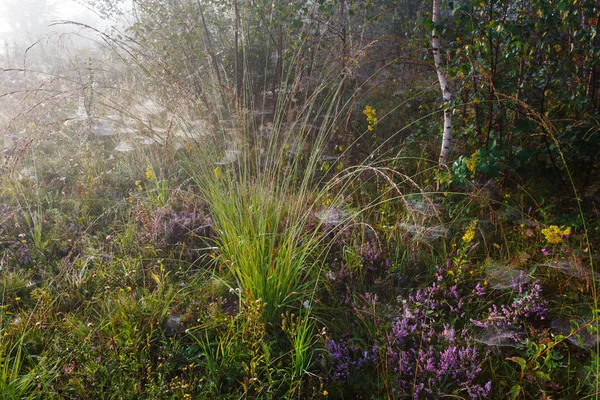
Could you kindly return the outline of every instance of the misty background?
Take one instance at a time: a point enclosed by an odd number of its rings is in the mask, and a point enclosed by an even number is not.
[[[40,40],[50,42],[59,40],[61,35],[68,33],[76,34],[76,30],[60,25],[52,25],[62,21],[75,21],[97,27],[101,29],[106,26],[98,16],[87,7],[75,1],[63,0],[0,0],[0,50],[5,61],[16,62],[28,47]]]

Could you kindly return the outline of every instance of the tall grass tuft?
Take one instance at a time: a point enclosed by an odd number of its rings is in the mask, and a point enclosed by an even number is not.
[[[215,137],[212,145],[199,147],[201,164],[188,162],[188,168],[194,180],[201,188],[210,209],[216,231],[220,263],[234,278],[243,301],[259,301],[265,302],[264,315],[266,321],[275,323],[288,306],[299,307],[307,298],[317,277],[315,250],[320,243],[319,229],[309,228],[313,211],[317,205],[314,200],[326,189],[319,176],[319,163],[333,122],[326,115],[330,114],[339,94],[339,86],[324,85],[319,89],[324,96],[321,100],[317,94],[299,111],[297,119],[289,123],[283,123],[283,114],[293,102],[291,96],[281,96],[276,108],[273,126],[266,140],[240,122],[235,138]],[[321,130],[311,139],[312,147],[304,148],[311,133],[309,127],[315,118],[322,118]],[[237,148],[227,148],[226,143],[233,140],[238,143]],[[221,160],[235,153],[235,160],[228,159],[229,165]]]

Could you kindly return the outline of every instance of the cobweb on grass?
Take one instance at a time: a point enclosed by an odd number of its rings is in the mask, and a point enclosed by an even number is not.
[[[448,235],[448,229],[442,226],[426,226],[414,224],[401,223],[400,228],[405,231],[408,235],[412,236],[415,240],[427,242],[431,242],[439,238],[446,238]]]
[[[487,264],[484,272],[485,278],[491,288],[498,289],[503,289],[514,288],[527,283],[530,281],[530,277],[523,271],[497,262],[491,262]]]
[[[599,338],[598,333],[592,333],[587,327],[580,330],[577,334],[570,336],[573,332],[577,331],[581,326],[585,325],[585,322],[581,321],[569,321],[565,319],[556,319],[551,322],[551,329],[558,334],[565,336],[567,341],[576,346],[588,350],[590,350],[595,348]]]
[[[134,147],[129,143],[125,141],[121,140],[118,144],[114,149],[114,151],[121,152],[129,152],[134,150]]]
[[[546,263],[540,264],[538,265],[554,269],[566,275],[581,279],[589,280],[593,280],[600,281],[600,276],[594,275],[592,270],[581,263],[575,260],[556,260]]]
[[[332,226],[338,225],[348,218],[349,214],[341,209],[334,207],[325,207],[315,211],[314,215],[319,221],[325,225]]]
[[[405,204],[410,211],[427,217],[432,217],[437,216],[441,207],[440,203],[435,203],[429,200],[421,199],[407,199]]]
[[[238,157],[240,153],[240,151],[233,149],[229,149],[225,150],[224,156],[219,158],[219,160],[214,164],[219,165],[226,165],[234,163],[238,160]]]
[[[514,327],[508,326],[499,327],[492,324],[486,327],[483,327],[474,332],[473,338],[476,342],[484,344],[491,347],[516,347],[521,341],[521,336],[523,332]]]

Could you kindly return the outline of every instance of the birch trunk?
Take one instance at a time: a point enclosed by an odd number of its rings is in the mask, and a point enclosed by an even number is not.
[[[441,150],[438,163],[440,170],[446,169],[451,146],[452,132],[452,111],[450,106],[453,96],[448,84],[447,78],[442,69],[442,62],[440,52],[440,39],[436,27],[440,24],[441,0],[433,0],[433,15],[432,19],[434,26],[432,33],[432,49],[435,68],[442,93],[444,102],[444,118],[442,142]]]

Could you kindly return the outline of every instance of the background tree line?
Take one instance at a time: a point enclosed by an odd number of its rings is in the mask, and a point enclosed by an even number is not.
[[[454,120],[450,173],[441,178],[458,183],[507,176],[518,180],[542,173],[552,184],[567,185],[571,173],[579,187],[592,196],[598,188],[593,183],[599,168],[600,49],[598,35],[598,4],[593,1],[562,0],[548,1],[493,0],[489,1],[444,1],[439,26],[433,24],[430,4],[411,0],[301,0],[286,2],[230,0],[172,0],[168,1],[136,0],[133,4],[134,21],[127,27],[127,39],[138,57],[142,57],[153,82],[168,80],[196,96],[206,116],[229,119],[234,108],[250,109],[261,118],[250,125],[263,125],[270,117],[281,92],[289,91],[294,102],[286,108],[292,114],[309,96],[317,83],[335,77],[344,79],[342,102],[347,105],[347,117],[340,121],[335,146],[362,141],[365,155],[384,142],[387,154],[395,154],[408,136],[431,144],[426,153],[435,159],[435,144],[441,131],[442,98],[435,86],[435,71],[431,49],[431,33],[434,28],[440,32],[442,66],[455,97],[451,104]],[[372,105],[380,117],[372,136],[359,135],[367,124],[361,113],[366,104]],[[109,0],[89,3],[108,17],[117,5]]]

